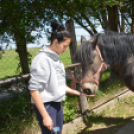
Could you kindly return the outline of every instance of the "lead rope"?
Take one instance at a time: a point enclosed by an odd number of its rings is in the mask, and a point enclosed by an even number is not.
[[[71,82],[71,87],[72,89],[76,89],[76,83],[79,83],[81,86],[82,82],[78,82],[71,71],[68,71],[68,74],[72,81]]]

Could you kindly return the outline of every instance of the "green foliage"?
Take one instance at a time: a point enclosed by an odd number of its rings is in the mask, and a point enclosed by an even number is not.
[[[74,119],[75,119],[77,110],[77,107],[75,106],[79,105],[77,103],[77,97],[73,95],[72,96],[68,94],[66,95],[66,99],[63,103],[63,116],[64,114],[63,118],[64,117],[63,121],[66,122],[70,121]]]
[[[27,92],[24,92],[20,94],[20,92],[12,92],[12,96],[9,97],[4,99],[0,100],[0,131],[1,134],[14,133],[14,134],[21,133],[22,130],[23,132],[24,127],[32,122],[33,118],[33,115],[31,114],[32,108],[31,110],[31,105],[29,96]]]
[[[23,131],[25,128],[25,127],[29,126],[29,129],[31,129],[31,125],[34,121],[33,120],[35,116],[34,113],[32,116],[31,113],[31,105],[29,96],[27,92],[24,92],[20,94],[20,92],[18,89],[15,93],[14,91],[9,92],[11,96],[2,100],[0,100],[0,125],[0,133],[4,134],[11,133],[17,134],[23,132]],[[113,91],[114,90],[118,91],[117,88],[119,89],[119,88],[123,86],[118,78],[111,81],[113,82],[109,83],[106,85],[108,81],[106,79],[110,78],[109,77],[109,74],[108,76],[110,70],[109,69],[106,73],[106,76],[103,76],[103,78],[100,84],[100,88],[101,93],[97,93],[97,94],[94,101],[92,99],[94,98],[90,98],[90,102],[91,104],[98,99],[101,101],[102,97],[103,99],[105,94],[105,98],[106,100],[106,95],[109,96]],[[78,97],[73,95],[68,94],[66,95],[66,99],[63,103],[62,101],[63,106],[64,122],[68,122],[74,119],[77,115],[79,107],[78,106]],[[87,122],[92,123],[89,121],[93,120],[92,121],[98,124],[100,122],[101,122],[102,117],[97,117],[97,116],[92,114],[89,118],[87,117],[84,118],[87,119]],[[71,80],[67,80],[67,85],[70,86],[71,82]],[[133,106],[134,102],[133,104],[134,101],[129,100],[129,105],[131,101]],[[23,91],[26,91],[25,86]],[[9,85],[9,87],[4,87],[7,88],[8,88],[12,85]],[[106,90],[108,86],[108,88],[110,89]],[[106,114],[104,113],[104,111],[102,115]],[[121,85],[118,84],[120,83]]]
[[[62,103],[63,105],[63,116],[64,114],[63,118],[64,117],[63,121],[66,122],[73,120],[76,116],[77,112],[78,101],[78,97],[73,95],[67,94],[66,93],[66,98],[64,102]],[[71,82],[71,80],[67,80],[67,85],[70,86]]]
[[[66,122],[70,121],[74,119],[75,119],[76,115],[76,108],[74,104],[72,102],[76,101],[75,100],[75,98],[70,96],[71,95],[66,95],[66,99],[63,103],[63,116],[64,114],[63,118],[64,117],[63,121]]]

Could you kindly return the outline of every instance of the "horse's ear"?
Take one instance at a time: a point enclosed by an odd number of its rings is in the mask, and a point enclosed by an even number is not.
[[[95,38],[89,40],[89,42],[91,42],[93,50],[94,49],[95,49],[97,44],[98,44],[99,37],[99,33]]]
[[[85,37],[83,36],[81,36],[81,43],[87,41]]]

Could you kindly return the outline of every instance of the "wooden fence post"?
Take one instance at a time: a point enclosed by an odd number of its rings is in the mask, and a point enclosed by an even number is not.
[[[73,20],[69,19],[71,20],[67,20],[66,25],[67,30],[71,33],[72,39],[71,43],[69,47],[70,49],[70,53],[72,62],[73,63],[71,64],[76,63],[75,54],[76,54],[77,44],[75,30],[74,24]],[[89,110],[89,106],[87,101],[87,97],[83,96],[80,96],[79,99],[79,103],[80,109],[82,114],[86,113],[87,110]],[[81,67],[81,66],[77,67],[75,67],[74,72],[76,78],[79,82],[81,79],[82,74]],[[80,91],[82,90],[81,86],[78,84],[77,83],[76,88],[79,92]]]

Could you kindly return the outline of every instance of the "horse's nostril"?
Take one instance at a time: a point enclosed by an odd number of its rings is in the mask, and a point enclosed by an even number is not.
[[[90,89],[83,89],[83,92],[89,95],[93,94],[92,93]]]

